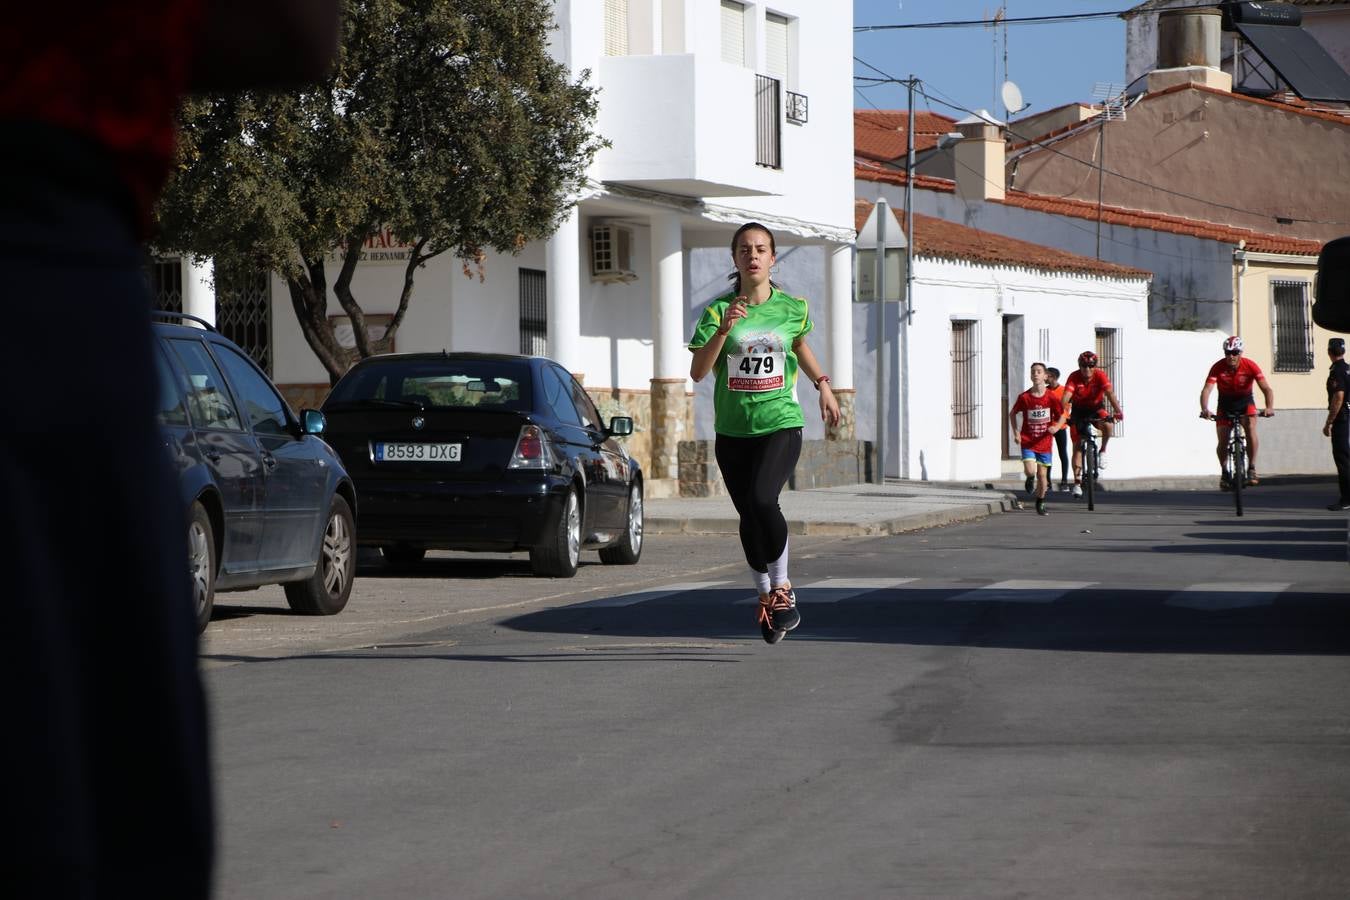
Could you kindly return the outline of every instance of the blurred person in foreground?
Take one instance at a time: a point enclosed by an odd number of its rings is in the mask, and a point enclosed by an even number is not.
[[[16,826],[0,860],[12,896],[201,898],[210,892],[213,820],[206,717],[187,571],[185,515],[154,418],[157,386],[142,242],[149,238],[152,206],[172,163],[175,112],[184,93],[287,86],[323,76],[336,52],[339,0],[129,0],[63,4],[20,4],[7,11],[0,37],[0,264],[9,345],[0,357],[0,377],[8,389],[0,442],[0,559],[5,581],[0,595],[9,641],[0,670],[8,695],[3,759],[12,785],[5,809]]]

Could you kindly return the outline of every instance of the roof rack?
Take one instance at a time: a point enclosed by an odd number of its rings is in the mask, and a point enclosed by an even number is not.
[[[219,333],[218,329],[211,323],[204,319],[196,316],[176,311],[168,310],[152,310],[151,313],[152,318],[169,320],[188,321],[195,322],[205,330],[215,333]]]

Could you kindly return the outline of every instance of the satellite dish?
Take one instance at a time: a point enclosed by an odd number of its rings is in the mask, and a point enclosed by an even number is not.
[[[1001,96],[1005,109],[1009,115],[1019,112],[1026,108],[1021,91],[1013,81],[1009,80],[1004,82],[1001,89]]]

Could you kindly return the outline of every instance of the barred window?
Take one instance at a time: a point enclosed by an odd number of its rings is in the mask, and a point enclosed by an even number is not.
[[[952,391],[952,435],[954,439],[971,439],[980,437],[981,403],[980,379],[979,322],[975,320],[951,320]]]
[[[1095,331],[1095,351],[1098,356],[1098,366],[1105,372],[1111,383],[1114,394],[1123,407],[1124,403],[1123,370],[1123,356],[1119,329],[1098,327]],[[1124,423],[1116,423],[1114,427],[1114,435],[1118,437],[1124,434]],[[1108,401],[1106,404],[1108,413],[1114,412]]]
[[[536,356],[547,356],[547,320],[546,275],[545,271],[521,268],[519,272],[519,308],[520,352],[525,355]]]
[[[146,268],[146,274],[153,300],[153,310],[183,313],[182,292],[182,263],[179,257],[152,257]]]
[[[270,378],[273,373],[272,361],[270,272],[223,272],[218,269],[216,273],[216,327],[219,332],[242,348]]]
[[[1313,369],[1314,357],[1308,283],[1300,281],[1272,281],[1273,313],[1272,319],[1274,351],[1274,372],[1307,372]]]

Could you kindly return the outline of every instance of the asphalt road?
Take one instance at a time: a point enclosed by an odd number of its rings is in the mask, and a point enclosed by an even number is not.
[[[570,582],[531,579],[524,560],[441,556],[415,572],[362,571],[349,610],[329,620],[288,616],[279,590],[223,596],[202,652],[214,718],[220,822],[220,898],[400,897],[850,897],[1345,898],[1350,892],[1350,617],[1345,515],[1323,512],[1324,488],[1296,486],[1253,490],[1242,520],[1220,493],[1111,493],[1093,514],[1057,496],[1048,519],[1017,511],[981,522],[883,538],[794,538],[794,572],[804,624],[779,646],[760,641],[735,542],[724,537],[654,536],[637,568],[586,567]]]

